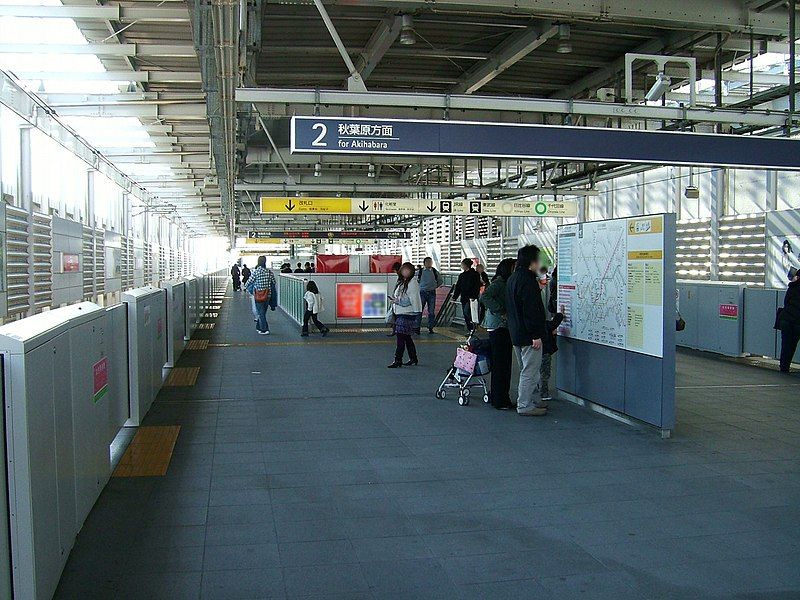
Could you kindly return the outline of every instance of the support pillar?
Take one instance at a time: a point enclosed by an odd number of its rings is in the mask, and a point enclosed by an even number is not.
[[[710,275],[710,280],[719,280],[719,232],[720,220],[724,215],[727,202],[728,173],[727,169],[716,169],[711,172],[712,182],[710,204]]]
[[[92,168],[87,171],[87,187],[86,210],[86,221],[88,226],[91,230],[91,244],[93,261],[92,284],[92,301],[97,302],[98,288],[97,281],[98,277],[97,266],[97,250],[95,231],[95,173]]]
[[[765,207],[766,211],[777,210],[778,206],[778,172],[773,170],[774,171],[766,171],[766,198]]]
[[[32,160],[31,155],[31,125],[22,125],[19,130],[20,136],[19,141],[20,153],[18,189],[20,206],[27,211],[28,232],[27,236],[28,248],[28,261],[27,265],[28,277],[28,316],[34,315],[35,309],[35,288],[34,284],[35,278],[34,255],[33,214],[33,205],[31,179]]]

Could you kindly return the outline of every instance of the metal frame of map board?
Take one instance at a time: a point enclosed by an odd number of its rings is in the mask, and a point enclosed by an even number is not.
[[[556,385],[562,397],[590,406],[616,418],[627,421],[640,421],[659,428],[666,437],[675,426],[675,343],[676,287],[675,265],[676,219],[674,214],[670,214],[646,215],[607,221],[638,221],[652,217],[662,217],[663,228],[662,319],[661,323],[662,355],[656,356],[619,347],[559,335],[557,355]],[[626,255],[626,304],[627,300],[627,259]]]

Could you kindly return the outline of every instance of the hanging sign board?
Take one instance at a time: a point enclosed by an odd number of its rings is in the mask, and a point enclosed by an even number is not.
[[[430,200],[411,198],[361,198],[261,197],[261,214],[354,214],[377,215],[420,215],[435,216],[458,215],[513,217],[576,217],[578,210],[578,203],[574,201],[548,201],[464,199],[444,199]]]
[[[310,231],[248,231],[248,240],[254,240],[268,243],[274,240],[286,240],[290,241],[303,240],[351,240],[374,239],[411,239],[411,233],[399,231]]]
[[[296,153],[363,154],[534,159],[679,165],[701,165],[795,170],[800,163],[800,140],[781,137],[751,136],[564,126],[426,120],[411,120],[294,116],[291,121],[291,152]]]

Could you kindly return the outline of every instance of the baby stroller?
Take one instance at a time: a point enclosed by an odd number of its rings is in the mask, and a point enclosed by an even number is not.
[[[459,405],[464,406],[469,404],[471,388],[480,387],[483,391],[483,402],[489,403],[488,387],[485,377],[490,371],[490,347],[489,342],[478,338],[474,329],[463,343],[458,347],[456,357],[452,366],[436,391],[436,398],[441,399],[446,398],[446,388],[459,388]]]

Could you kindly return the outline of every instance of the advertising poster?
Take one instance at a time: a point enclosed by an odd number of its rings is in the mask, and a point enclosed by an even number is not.
[[[387,310],[387,300],[386,287],[385,283],[363,283],[362,288],[361,304],[362,306],[362,318],[385,318]]]
[[[337,283],[337,300],[336,317],[342,319],[381,319],[385,318],[387,307],[386,283]]]
[[[360,283],[337,283],[337,305],[336,314],[337,318],[348,319],[352,319],[361,318],[361,298],[362,292]]]
[[[62,272],[67,273],[80,271],[80,259],[79,255],[75,254],[68,254],[64,253],[62,256]]]

